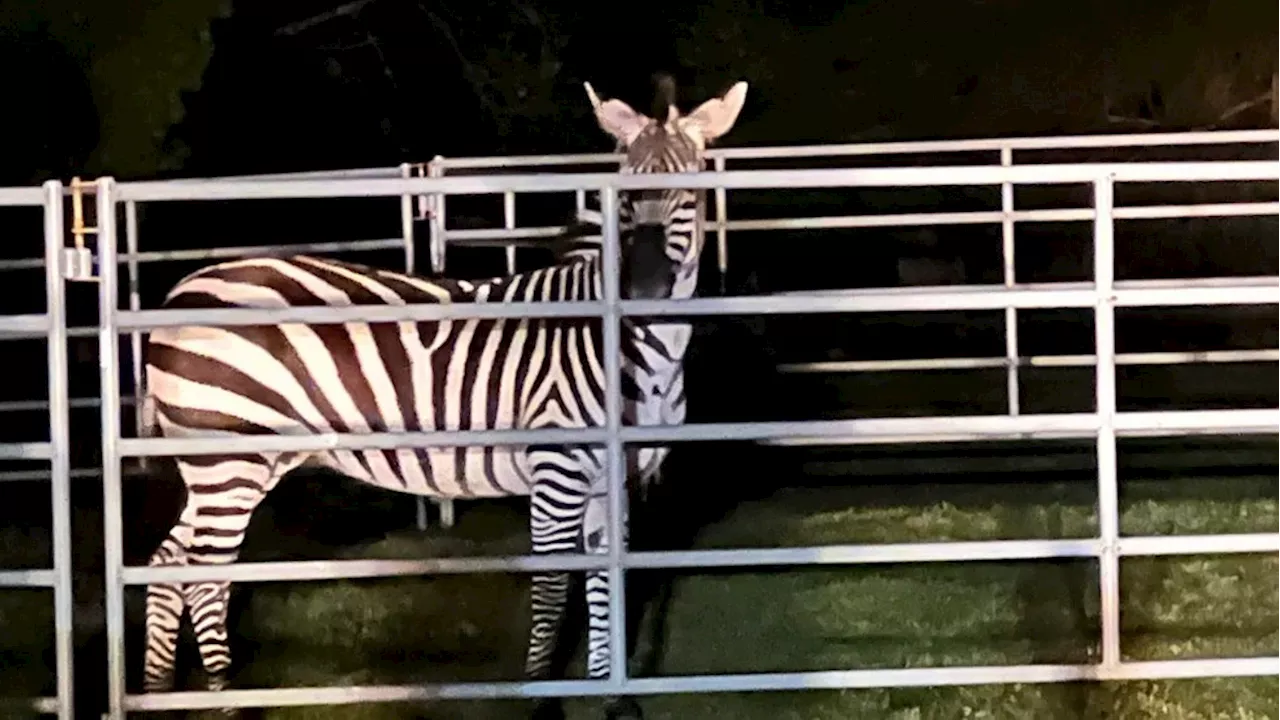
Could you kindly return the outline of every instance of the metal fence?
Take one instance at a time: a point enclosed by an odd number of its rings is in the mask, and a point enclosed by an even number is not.
[[[469,176],[401,179],[166,182],[98,183],[104,489],[107,512],[107,605],[111,717],[133,710],[477,698],[730,691],[1277,674],[1280,657],[1123,663],[1120,653],[1118,568],[1121,556],[1280,551],[1278,534],[1120,538],[1117,513],[1116,438],[1277,431],[1280,413],[1275,409],[1162,412],[1116,412],[1114,313],[1117,307],[1261,304],[1280,303],[1277,277],[1221,278],[1204,281],[1113,281],[1114,184],[1280,179],[1275,162],[1074,164],[1070,165],[736,171],[682,175],[623,176],[616,173]],[[120,434],[119,333],[188,324],[241,325],[267,322],[418,321],[466,317],[586,317],[606,318],[604,360],[610,392],[606,427],[568,431],[503,431],[264,437],[236,440],[241,451],[282,451],[565,442],[603,443],[609,449],[610,518],[618,518],[622,505],[622,446],[629,442],[686,442],[702,440],[763,440],[802,437],[874,439],[881,442],[1094,437],[1097,449],[1100,534],[1090,539],[830,546],[760,550],[629,552],[623,548],[621,526],[612,522],[608,557],[519,557],[380,561],[360,560],[173,568],[124,567],[121,560],[120,465],[125,456],[223,453],[223,439],[131,439]],[[607,569],[617,590],[612,597],[614,661],[610,680],[269,689],[129,695],[124,686],[123,587],[151,582],[222,579],[242,582],[551,569]],[[249,310],[117,310],[118,277],[113,219],[117,203],[256,198],[500,194],[515,192],[600,191],[607,281],[605,302]],[[623,315],[712,315],[1047,308],[1092,308],[1096,314],[1096,412],[1084,413],[749,423],[708,423],[671,427],[623,427],[619,420],[617,320]],[[1029,559],[1055,557],[1096,557],[1101,573],[1102,652],[1099,664],[924,668],[628,679],[625,666],[624,569],[687,568]],[[689,187],[704,189],[1017,185],[1080,182],[1093,187],[1094,282],[870,291],[764,297],[701,298],[683,301],[621,301],[618,297],[616,196],[624,189]],[[1252,212],[1275,213],[1271,205]]]
[[[1116,412],[1115,367],[1130,360],[1115,353],[1114,312],[1119,307],[1278,304],[1280,281],[1275,276],[1175,281],[1113,281],[1113,223],[1127,217],[1278,215],[1277,202],[1150,209],[1114,207],[1114,184],[1280,180],[1276,162],[1181,162],[1012,165],[1012,151],[1026,147],[1112,147],[1126,144],[1112,137],[945,144],[898,144],[903,151],[989,150],[1000,153],[1000,166],[730,171],[724,165],[737,154],[765,158],[804,154],[787,148],[712,151],[715,173],[624,177],[615,173],[448,176],[448,168],[482,168],[486,159],[438,160],[414,178],[415,166],[402,166],[391,179],[379,168],[336,180],[331,173],[283,177],[96,184],[99,326],[68,329],[64,298],[63,187],[54,181],[41,188],[0,190],[0,204],[44,207],[48,304],[45,314],[0,318],[0,334],[49,338],[50,442],[0,446],[0,459],[49,459],[54,509],[54,569],[0,573],[0,586],[53,588],[56,603],[57,697],[38,701],[39,709],[72,718],[68,417],[66,340],[74,334],[99,335],[102,392],[100,406],[102,433],[109,707],[113,719],[129,711],[236,706],[303,705],[433,699],[740,691],[1280,674],[1280,657],[1123,663],[1120,655],[1118,565],[1122,556],[1279,551],[1280,534],[1119,537],[1115,446],[1117,437],[1278,432],[1280,412],[1274,409],[1161,412]],[[121,430],[121,339],[155,327],[193,324],[238,325],[268,322],[421,321],[450,317],[606,317],[605,356],[609,387],[608,426],[577,431],[506,431],[269,437],[238,440],[240,449],[284,451],[561,442],[595,442],[609,447],[611,518],[621,510],[621,447],[628,442],[746,441],[895,443],[1094,437],[1098,462],[1099,536],[1091,539],[827,546],[760,550],[627,552],[614,522],[609,557],[532,557],[325,561],[175,568],[123,566],[120,476],[124,457],[224,453],[222,439],[129,439]],[[600,192],[602,240],[606,249],[617,247],[616,194],[620,189],[688,187],[714,191],[718,210],[710,231],[761,229],[758,219],[737,226],[724,215],[724,194],[742,188],[992,186],[1004,189],[1005,209],[979,221],[1003,223],[1006,253],[1012,252],[1012,222],[1038,219],[1034,213],[1065,213],[1094,225],[1094,282],[1020,285],[1008,274],[1003,285],[893,289],[662,301],[619,301],[613,252],[604,253],[610,274],[604,303],[584,303],[180,311],[140,309],[134,283],[127,311],[118,308],[121,263],[136,284],[138,262],[174,258],[174,254],[143,254],[137,248],[136,203],[151,202],[354,196],[400,197],[405,238],[381,241],[381,248],[404,246],[412,263],[414,198],[421,198],[431,227],[433,266],[448,242],[500,244],[554,234],[559,228],[516,228],[513,199],[517,193],[574,192],[586,218],[585,193]],[[224,579],[235,582],[550,570],[609,569],[616,591],[613,597],[614,665],[611,680],[272,689],[129,695],[125,687],[124,588],[149,582]],[[1099,664],[929,668],[628,679],[625,674],[624,570],[1027,559],[1083,556],[1098,559],[1101,577],[1102,652]],[[618,318],[623,315],[727,315],[959,310],[1017,310],[1064,307],[1094,310],[1096,352],[1072,361],[1096,367],[1096,412],[1020,415],[1014,399],[1005,415],[758,423],[708,423],[671,427],[621,427],[618,412]],[[443,200],[450,195],[494,194],[504,198],[504,227],[499,230],[446,231]],[[1083,183],[1093,188],[1094,207],[1067,211],[1013,211],[1013,186]],[[504,159],[502,168],[617,161],[617,155]],[[918,224],[923,216],[896,216],[890,220],[827,219],[833,228],[890,222]],[[1219,142],[1276,142],[1277,132],[1212,135]],[[124,205],[126,253],[117,251],[116,210]],[[827,146],[828,154],[865,154],[865,146]],[[209,258],[236,256],[254,248],[213,250]],[[1015,339],[1004,362],[1016,373]],[[1184,145],[1213,141],[1185,136]],[[951,213],[938,222],[965,222]]]
[[[47,342],[48,378],[48,441],[0,444],[0,460],[47,461],[52,507],[52,568],[36,570],[0,570],[0,588],[43,588],[52,590],[54,603],[54,625],[56,692],[55,697],[35,699],[36,710],[57,715],[62,720],[73,719],[73,623],[68,373],[65,289],[61,273],[63,246],[63,196],[61,184],[53,180],[40,188],[0,188],[0,207],[28,207],[43,210],[44,253],[41,262],[45,273],[46,303],[44,313],[0,317],[0,334],[6,339],[45,338]]]
[[[293,252],[318,254],[357,253],[400,248],[404,254],[404,270],[411,273],[415,270],[415,228],[411,198],[406,195],[400,202],[401,237],[392,238],[268,245],[146,251],[141,250],[137,203],[131,201],[124,203],[125,251],[118,254],[118,261],[123,264],[130,309],[137,310],[141,307],[141,266],[145,264],[200,260],[219,261],[265,253],[279,252],[283,246]],[[415,166],[405,162],[397,167],[254,176],[224,179],[251,179],[366,178],[409,177]],[[129,333],[129,362],[133,386],[121,397],[122,406],[133,406],[137,399],[133,393],[140,383],[142,371],[142,332]],[[32,412],[48,408],[48,401],[0,401],[0,413]],[[0,259],[0,272],[30,270],[45,267],[41,258],[22,259]],[[46,480],[49,474],[38,470],[0,471],[0,482]],[[101,403],[98,397],[71,398],[69,407],[74,410],[99,408]],[[100,330],[96,325],[68,328],[68,336],[78,338],[95,337]],[[101,470],[95,467],[82,467],[71,470],[72,479],[101,478]],[[447,527],[453,524],[452,502],[436,500],[441,509],[441,522]],[[418,499],[418,527],[425,530],[427,518],[424,500]],[[198,181],[176,180],[178,184]]]
[[[265,252],[356,253],[402,249],[406,272],[415,270],[418,222],[426,222],[429,263],[433,273],[444,273],[448,246],[493,247],[504,250],[508,274],[517,271],[517,247],[537,244],[564,231],[563,225],[520,226],[516,212],[517,190],[503,191],[501,216],[491,218],[492,229],[448,228],[446,193],[404,195],[399,198],[400,237],[338,241],[172,250],[142,250],[136,201],[124,201],[125,251],[118,254],[131,310],[139,310],[142,265],[191,260],[223,260]],[[1274,147],[1280,137],[1276,130],[1050,137],[709,149],[707,165],[716,172],[761,161],[779,161],[801,167],[821,161],[899,158],[939,159],[955,155],[976,156],[993,165],[1010,168],[1036,152],[1085,150],[1110,163],[1117,152],[1157,148]],[[722,276],[729,271],[728,233],[752,231],[1000,223],[1005,287],[1014,287],[1014,226],[1020,222],[1091,221],[1092,209],[1014,210],[1013,184],[1002,184],[1000,211],[806,217],[730,220],[726,187],[713,188],[714,219],[704,220],[704,229],[715,234],[717,265]],[[615,153],[449,158],[439,156],[427,163],[403,163],[397,166],[217,178],[221,182],[385,179],[521,172],[562,171],[566,168],[612,169],[623,157]],[[1009,413],[1020,414],[1019,373],[1025,367],[1091,366],[1097,359],[1091,355],[1020,357],[1016,308],[1004,308],[1007,332],[1005,357],[782,363],[776,369],[781,373],[885,372],[948,369],[1006,368]],[[1116,208],[1116,219],[1230,216],[1277,213],[1278,202]],[[1265,349],[1193,353],[1120,354],[1116,360],[1121,365],[1280,361],[1280,351]],[[129,332],[129,364],[135,388],[141,375],[141,331]],[[588,206],[588,190],[573,190],[578,219],[599,224],[599,211]],[[0,413],[42,411],[48,403],[40,401],[0,402]],[[0,272],[39,269],[41,259],[0,260]],[[46,479],[43,471],[0,471],[0,482]],[[770,444],[837,444],[838,438],[792,438],[761,441]],[[434,499],[442,526],[452,526],[455,515],[452,501]],[[71,399],[72,410],[98,408],[98,397]],[[69,328],[69,336],[85,338],[99,334],[97,326]],[[72,479],[101,477],[99,468],[74,468]],[[427,527],[426,500],[418,499],[418,528]],[[172,180],[175,186],[198,186],[204,179]],[[132,387],[121,395],[124,406],[135,403]]]
[[[1280,133],[1272,130],[1019,138],[970,140],[839,144],[753,148],[710,149],[707,163],[717,172],[724,172],[733,163],[783,159],[799,165],[822,159],[924,156],[931,159],[960,154],[983,156],[990,163],[1013,168],[1020,152],[1085,150],[1104,156],[1128,149],[1197,148],[1230,145],[1274,148]],[[1093,220],[1092,208],[1015,210],[1013,183],[1001,183],[1001,210],[942,213],[935,212],[730,220],[725,186],[714,188],[715,220],[704,221],[704,229],[715,232],[717,265],[722,278],[729,270],[728,232],[957,225],[1000,224],[1004,287],[1015,288],[1015,224]],[[987,357],[781,363],[775,369],[782,374],[885,372],[1005,368],[1009,415],[1020,415],[1020,373],[1027,367],[1087,367],[1097,364],[1097,355],[1021,355],[1018,337],[1018,307],[1005,307],[1005,356]],[[515,271],[515,246],[558,233],[561,227],[516,227],[513,192],[504,193],[502,229],[447,230],[444,196],[419,197],[419,217],[431,218],[430,241],[433,266],[442,270],[446,244],[504,246],[510,273]],[[415,170],[437,178],[456,171],[471,174],[523,169],[616,164],[621,155],[597,154],[476,158],[438,158]],[[1116,207],[1112,216],[1118,220],[1269,215],[1280,212],[1279,202]],[[1117,365],[1162,365],[1280,361],[1280,349],[1253,349],[1232,351],[1123,353],[1116,356]],[[858,444],[859,438],[797,437],[761,440],[769,445]],[[586,192],[580,189],[575,195],[579,219],[599,223],[599,213],[587,207]]]

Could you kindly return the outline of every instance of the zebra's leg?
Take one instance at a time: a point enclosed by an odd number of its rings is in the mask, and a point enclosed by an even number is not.
[[[223,456],[180,463],[189,493],[188,504],[195,506],[191,522],[192,528],[188,556],[190,564],[219,565],[232,563],[236,560],[253,512],[283,471],[262,458],[250,456]],[[206,675],[207,690],[220,691],[227,687],[227,672],[231,664],[231,654],[228,642],[228,606],[231,582],[198,582],[184,585],[183,596],[190,613],[199,651]],[[225,714],[232,715],[235,710],[223,709]]]
[[[531,680],[551,679],[552,657],[556,648],[556,643],[564,618],[572,578],[569,573],[539,573],[533,575],[531,581],[531,599],[532,621],[524,674]]]
[[[539,573],[532,576],[531,583],[531,603],[532,619],[524,674],[531,680],[552,680],[552,665],[563,623],[572,579],[570,573]],[[532,720],[561,720],[565,717],[561,698],[540,698],[535,703]]]
[[[582,465],[561,447],[530,448],[529,456],[533,479],[530,495],[530,517],[531,549],[534,554],[560,554],[581,552],[583,515],[590,490],[590,482],[581,469]],[[566,608],[571,579],[569,573],[534,573],[531,591],[531,624],[525,668],[526,676],[535,681],[549,678],[554,650]],[[565,716],[560,698],[545,698],[536,702],[533,717],[539,720],[557,720]]]
[[[643,597],[629,598],[626,630],[627,648],[612,647],[611,623],[615,620],[610,613],[610,597],[612,590],[608,571],[591,571],[586,574],[585,590],[587,615],[587,678],[594,680],[607,680],[611,674],[610,665],[613,653],[635,651],[635,641],[639,634]],[[601,492],[592,494],[583,518],[583,548],[589,554],[604,555],[610,553],[610,538],[608,520],[607,493]],[[610,720],[642,720],[643,713],[637,701],[630,696],[610,698],[605,705],[605,719]],[[629,520],[624,509],[623,524],[623,541],[628,542]]]
[[[174,689],[176,653],[182,615],[184,610],[183,587],[178,584],[152,584],[147,587],[145,621],[144,692],[167,692]],[[152,567],[167,566],[182,566],[187,564],[187,552],[192,536],[191,518],[194,513],[194,504],[187,502],[179,519],[168,535],[149,559],[148,565]]]
[[[610,628],[614,620],[609,612],[609,595],[612,591],[608,570],[593,570],[586,574],[586,666],[586,676],[592,680],[607,680],[611,674],[611,663],[614,652],[627,652],[628,647],[612,647],[613,639]],[[582,548],[591,555],[609,555],[608,493],[602,487],[599,492],[592,492],[582,518]],[[609,720],[641,720],[644,716],[639,704],[632,697],[615,697],[604,704],[604,715]],[[622,540],[626,544],[628,534],[626,509],[622,512]],[[632,625],[629,617],[626,635],[631,635]],[[639,625],[635,625],[635,633],[639,635]],[[628,504],[623,498],[623,508]]]

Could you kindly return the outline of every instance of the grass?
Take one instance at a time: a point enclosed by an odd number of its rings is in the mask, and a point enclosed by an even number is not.
[[[39,696],[50,689],[54,636],[54,611],[52,590],[43,588],[0,588],[0,718],[36,717],[21,702],[10,704],[10,700]],[[50,566],[49,535],[43,531],[9,526],[0,529],[0,570],[32,569]]]
[[[914,565],[720,573],[682,576],[675,585],[659,674],[713,673],[1090,661],[1098,655],[1097,563],[1086,560]],[[237,630],[257,646],[236,682],[243,687],[518,679],[524,644],[527,585],[521,577],[495,575],[418,578],[260,586],[253,591]],[[1277,718],[1277,678],[1065,684],[651,697],[642,700],[650,719],[1018,718],[1237,719]],[[899,542],[1089,536],[1097,526],[1091,504],[1055,485],[1019,486],[967,496],[939,488],[937,501],[922,508],[860,503],[855,490],[784,490],[765,500],[745,504],[703,532],[698,547],[755,547],[857,542]],[[1127,660],[1277,654],[1277,557],[1259,555],[1130,558],[1122,561],[1122,643]],[[1279,521],[1273,478],[1126,482],[1121,524],[1123,534],[1275,532]],[[480,505],[468,509],[453,532],[405,533],[344,554],[348,557],[403,557],[524,552],[524,521],[517,512]],[[528,706],[515,701],[273,709],[264,714],[272,720],[311,718],[519,718]],[[599,717],[597,700],[569,701],[571,718]],[[1213,485],[1212,499],[1196,498],[1196,489]]]

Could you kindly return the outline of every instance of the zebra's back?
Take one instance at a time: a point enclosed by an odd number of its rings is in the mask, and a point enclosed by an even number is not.
[[[403,322],[163,328],[152,332],[147,356],[147,387],[156,404],[162,429],[168,436],[346,433],[501,428],[514,426],[518,410],[510,401],[504,410],[473,418],[474,385],[492,370],[493,355],[473,346],[507,334],[501,321],[447,320],[428,322]],[[327,259],[296,256],[237,260],[205,268],[182,279],[166,297],[165,308],[192,308],[393,305],[474,301],[474,286],[464,281],[421,278]],[[274,455],[273,461],[287,469],[308,460],[374,485],[415,494],[445,497],[485,497],[528,494],[528,477],[519,448],[467,447],[325,452],[308,457]]]

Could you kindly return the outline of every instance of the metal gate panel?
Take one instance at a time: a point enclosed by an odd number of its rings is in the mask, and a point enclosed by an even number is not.
[[[0,207],[40,207],[43,212],[43,260],[45,293],[45,312],[40,314],[0,317],[0,331],[7,339],[44,337],[47,345],[48,401],[32,407],[48,410],[49,441],[43,442],[9,443],[0,445],[0,460],[40,460],[49,462],[48,474],[40,473],[36,477],[49,480],[52,524],[52,568],[36,570],[0,570],[0,588],[43,588],[52,590],[54,607],[55,696],[33,699],[33,704],[39,712],[57,715],[61,720],[74,718],[73,635],[73,611],[70,522],[70,457],[66,306],[63,271],[65,264],[63,241],[63,185],[56,181],[50,181],[38,188],[0,188]]]
[[[1117,572],[1120,556],[1279,551],[1280,535],[1271,533],[1217,536],[1119,537],[1116,502],[1115,443],[1118,437],[1278,431],[1278,409],[1159,412],[1116,412],[1114,308],[1196,304],[1280,304],[1280,281],[1276,277],[1113,282],[1114,183],[1280,180],[1276,162],[1155,163],[713,172],[682,176],[596,174],[435,177],[404,179],[115,183],[107,178],[98,183],[100,230],[104,489],[107,515],[109,664],[112,718],[129,710],[349,703],[374,701],[904,686],[1279,674],[1280,657],[1258,657],[1127,663],[1120,658]],[[370,560],[298,563],[243,563],[226,567],[124,568],[120,556],[119,461],[128,456],[219,453],[226,447],[221,439],[126,439],[119,432],[118,334],[162,325],[421,320],[463,317],[607,317],[606,362],[611,387],[617,383],[617,320],[621,315],[768,314],[1043,308],[1086,307],[1095,311],[1096,412],[1085,413],[750,423],[709,423],[670,427],[620,427],[617,394],[610,392],[607,427],[570,431],[503,431],[238,438],[241,451],[560,442],[604,443],[609,447],[611,519],[622,509],[620,451],[626,442],[864,437],[886,442],[1092,436],[1096,444],[1100,525],[1098,537],[1081,540],[1044,540],[637,553],[622,549],[620,524],[611,522],[612,550],[610,556],[474,558],[406,562]],[[117,202],[258,198],[575,192],[600,191],[604,255],[610,272],[605,302],[378,308],[302,308],[283,310],[120,311],[116,307],[117,263],[112,212]],[[607,568],[617,583],[613,599],[614,665],[611,680],[270,689],[127,695],[124,687],[123,586],[157,581],[307,579],[396,576],[421,573]],[[1100,560],[1103,653],[1098,664],[931,668],[670,677],[631,679],[625,677],[622,572],[627,568],[934,562],[1090,556]],[[1030,286],[970,286],[958,289],[796,294],[782,297],[703,298],[686,301],[619,301],[616,275],[617,222],[614,207],[618,190],[648,188],[708,189],[1047,184],[1088,184],[1093,188],[1094,282]],[[1266,203],[1248,212],[1269,215],[1277,210]]]

